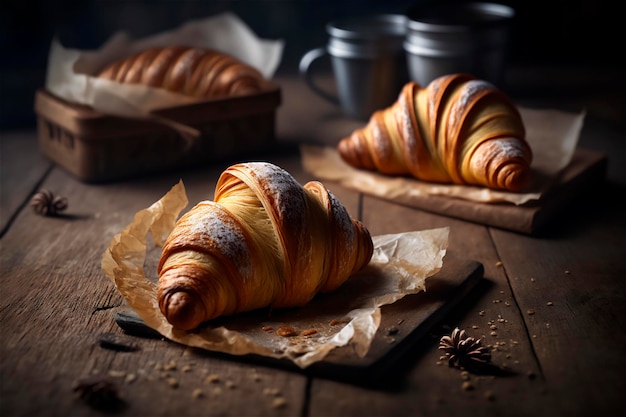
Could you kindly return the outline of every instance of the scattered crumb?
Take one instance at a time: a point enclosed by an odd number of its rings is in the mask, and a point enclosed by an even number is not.
[[[203,391],[201,389],[197,388],[192,391],[192,398],[196,399],[203,398],[205,395]]]
[[[505,306],[510,307],[511,304],[507,301],[504,302]]]
[[[111,370],[108,373],[109,376],[115,378],[120,378],[126,376],[126,372],[125,371]]]
[[[443,364],[443,362],[441,361],[437,361],[436,364],[437,365],[439,366]]]
[[[172,377],[171,377],[167,379],[168,386],[169,385],[173,388],[177,388],[179,387],[179,383],[177,379]]]
[[[474,389],[475,388],[473,384],[469,381],[464,381],[462,384],[462,389],[466,391],[469,391]]]
[[[479,326],[477,325],[472,325],[472,327],[471,325],[472,329],[479,329]]]
[[[535,312],[534,309],[527,309],[527,313],[528,315],[532,315],[536,313]]]
[[[230,380],[228,380],[227,382],[226,380],[225,386],[230,389],[234,389],[238,387],[237,386],[236,383]]]
[[[398,325],[401,325],[404,321],[404,319],[398,319],[397,322]]]
[[[186,366],[183,366],[182,371],[185,372],[190,372],[192,370],[192,366],[188,365],[184,365]]]
[[[289,326],[281,326],[277,331],[276,333],[280,336],[285,337],[291,337],[297,335],[296,331],[293,327]]]
[[[501,267],[503,264],[503,262],[501,261],[497,261],[495,264],[496,267]]]
[[[129,384],[135,381],[137,378],[136,374],[132,373],[128,373],[125,378],[125,382]]]
[[[469,381],[470,379],[470,375],[468,371],[462,371],[461,374],[461,378],[465,381]]]
[[[267,396],[279,396],[280,394],[280,390],[277,388],[266,388],[263,390],[263,394]]]
[[[490,329],[493,330],[497,330],[497,326],[493,324],[491,326],[490,324]]]
[[[394,335],[398,334],[399,330],[396,326],[391,326],[386,329],[388,335]]]
[[[278,408],[282,408],[286,406],[287,402],[285,398],[283,397],[276,397],[272,402],[272,407],[277,409]]]
[[[493,336],[497,336],[497,332],[495,331],[493,331],[489,333],[491,334],[489,335]]]
[[[167,364],[163,365],[163,367],[162,369],[166,371],[176,370],[177,366],[175,362],[173,361],[172,361]]]
[[[545,304],[548,306],[553,306],[554,305],[552,301],[549,301]]]
[[[569,270],[565,270],[564,273],[569,275],[571,272]]]
[[[309,336],[317,333],[317,330],[313,328],[311,328],[306,330],[305,330],[301,332],[301,335],[305,336]]]
[[[220,376],[216,374],[209,374],[205,379],[205,383],[218,383],[220,380]]]
[[[535,278],[531,277],[530,280],[531,282],[535,282],[536,281]]]
[[[271,326],[263,326],[262,329],[264,331],[272,331],[273,329],[273,327]]]
[[[482,310],[478,312],[479,316],[483,316],[485,315],[485,311],[483,310]]]

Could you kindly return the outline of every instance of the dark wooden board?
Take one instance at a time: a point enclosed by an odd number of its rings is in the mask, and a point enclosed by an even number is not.
[[[437,274],[427,279],[427,291],[407,296],[393,304],[383,307],[381,323],[368,352],[364,357],[357,357],[349,347],[344,347],[333,350],[324,360],[311,366],[310,372],[322,376],[366,384],[372,384],[382,379],[395,370],[395,366],[414,345],[418,341],[453,308],[466,298],[483,277],[484,268],[480,262],[444,257],[444,266]]]
[[[230,356],[230,358],[256,363],[279,366],[313,375],[363,384],[372,384],[384,377],[386,373],[392,371],[396,362],[401,359],[408,349],[428,332],[430,328],[446,315],[448,311],[465,299],[483,277],[483,265],[479,262],[452,258],[444,259],[444,265],[438,273],[427,279],[427,291],[407,296],[393,304],[382,307],[381,323],[368,352],[364,357],[358,357],[350,346],[335,349],[324,359],[304,369],[300,369],[290,362],[256,355]],[[154,337],[149,328],[141,322],[140,318],[127,309],[116,313],[116,321],[127,333],[143,337]],[[224,354],[217,354],[221,356],[229,356]]]

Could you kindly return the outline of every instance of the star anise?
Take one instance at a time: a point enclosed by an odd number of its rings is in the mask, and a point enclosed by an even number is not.
[[[102,379],[97,377],[93,377],[77,382],[74,386],[74,390],[80,394],[80,398],[96,409],[111,411],[118,410],[124,406],[124,401],[118,396],[118,392],[114,384],[107,379]]]
[[[36,213],[45,216],[53,216],[66,209],[68,205],[66,198],[54,195],[51,191],[43,189],[33,195],[30,202],[31,206]]]
[[[481,339],[476,339],[467,335],[465,331],[456,327],[450,336],[443,336],[440,341],[439,349],[443,350],[448,362],[449,366],[471,370],[476,370],[488,364],[491,359],[490,348],[482,346]]]

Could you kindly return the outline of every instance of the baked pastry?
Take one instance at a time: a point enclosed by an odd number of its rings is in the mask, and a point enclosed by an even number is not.
[[[159,264],[158,300],[161,312],[175,328],[189,330],[210,319],[265,307],[293,307],[305,305],[318,293],[333,291],[369,262],[374,249],[370,234],[361,222],[351,219],[342,203],[320,182],[312,181],[302,186],[285,170],[271,163],[256,162],[233,165],[223,172],[217,183],[214,201],[202,201],[180,218],[164,245]]]
[[[97,76],[122,83],[140,84],[163,88],[170,91],[199,98],[212,98],[256,93],[262,90],[266,83],[264,76],[255,68],[227,54],[212,50],[201,48],[178,46],[150,48],[142,52],[114,62],[108,65],[97,74]]]
[[[348,137],[341,140],[338,145],[338,151],[344,161],[352,166],[391,175],[411,175],[420,180],[431,182],[479,185],[494,189],[521,191],[529,182],[532,151],[525,138],[525,128],[518,109],[504,93],[489,83],[467,74],[453,74],[440,77],[432,81],[425,89],[414,82],[408,82],[403,88],[396,102],[387,108],[374,113],[365,127],[356,130]]]

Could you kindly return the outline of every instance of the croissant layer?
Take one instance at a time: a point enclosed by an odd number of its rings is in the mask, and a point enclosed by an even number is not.
[[[213,318],[266,307],[293,307],[305,305],[318,293],[333,291],[369,262],[373,252],[373,244],[368,230],[360,221],[351,218],[342,203],[320,182],[312,181],[302,186],[286,171],[271,163],[256,162],[233,165],[223,172],[217,183],[213,201],[202,201],[180,218],[164,245],[159,264],[158,300],[162,313],[175,328],[190,330]]]
[[[349,165],[390,175],[409,175],[424,181],[444,183],[469,184],[510,191],[521,191],[529,182],[532,151],[525,138],[525,128],[518,109],[503,92],[487,82],[466,74],[453,74],[436,78],[424,89],[414,82],[406,83],[396,102],[387,108],[374,113],[367,124],[339,142],[338,147],[339,154]]]
[[[199,98],[208,98],[239,95],[256,93],[263,90],[266,84],[264,76],[256,69],[230,55],[209,49],[178,46],[169,47],[155,47],[114,62],[104,68],[99,72],[98,77],[109,79],[120,83],[139,84],[161,88],[178,93]]]

